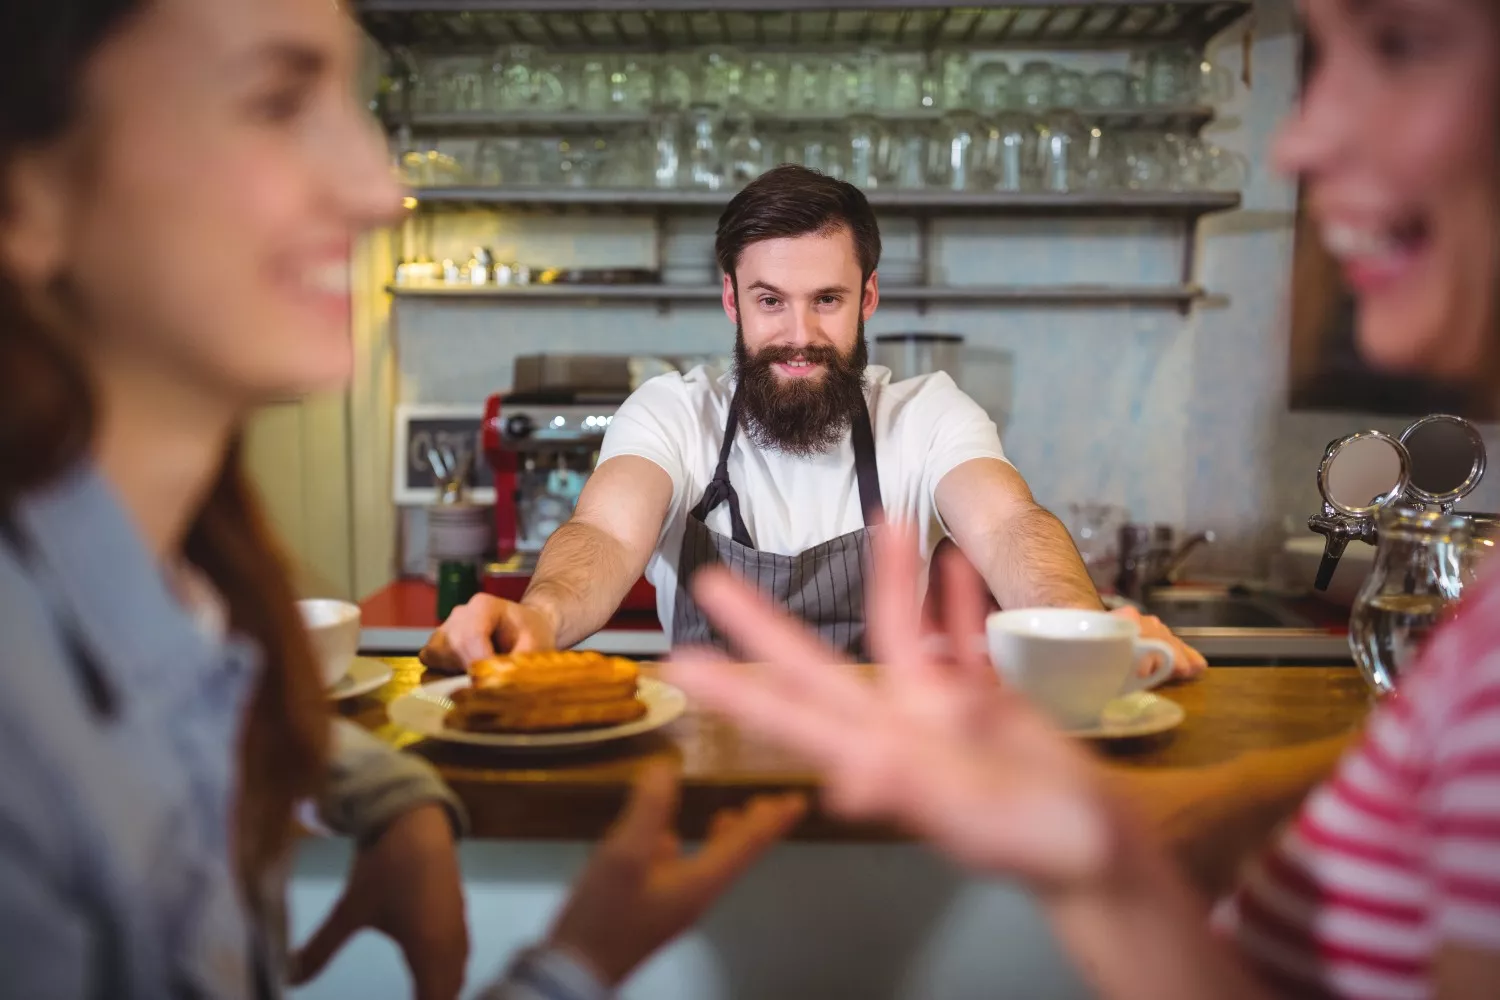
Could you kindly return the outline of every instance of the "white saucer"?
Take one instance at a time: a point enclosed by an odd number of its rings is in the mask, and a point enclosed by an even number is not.
[[[1181,706],[1172,700],[1147,692],[1137,692],[1113,700],[1107,704],[1098,722],[1091,726],[1067,729],[1068,735],[1086,739],[1114,739],[1135,738],[1159,734],[1175,728],[1185,720],[1185,712]]]
[[[373,692],[391,680],[394,675],[392,668],[382,661],[363,657],[359,657],[352,661],[350,669],[341,680],[327,690],[326,697],[333,701],[348,699]]]
[[[388,716],[393,723],[432,739],[519,751],[552,751],[588,747],[646,733],[664,726],[678,718],[686,710],[687,700],[683,692],[669,684],[650,678],[640,677],[637,695],[648,707],[647,716],[633,722],[614,726],[546,733],[478,733],[447,728],[445,718],[452,706],[451,693],[470,685],[470,677],[464,676],[426,683],[392,702],[388,707]]]

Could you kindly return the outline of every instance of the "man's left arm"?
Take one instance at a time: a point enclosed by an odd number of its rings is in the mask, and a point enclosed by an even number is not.
[[[1009,463],[997,459],[979,458],[962,463],[939,480],[934,499],[941,519],[955,543],[984,578],[997,602],[1004,608],[1061,607],[1100,610],[1104,607],[1066,527],[1053,515],[1036,503],[1025,481]]]
[[[933,496],[939,515],[955,543],[983,577],[1002,608],[1065,607],[1100,610],[1104,607],[1065,525],[1037,503],[1022,476],[1007,462],[993,458],[974,458],[955,467],[940,479]],[[1139,620],[1141,635],[1165,640],[1175,648],[1177,677],[1193,677],[1207,667],[1202,655],[1179,640],[1157,619],[1129,608],[1116,613]]]

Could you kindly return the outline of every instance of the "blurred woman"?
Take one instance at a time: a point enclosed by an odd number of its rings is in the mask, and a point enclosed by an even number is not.
[[[700,698],[821,762],[831,803],[849,814],[900,820],[964,863],[989,873],[1019,877],[1035,891],[1063,944],[1105,997],[1245,998],[1291,995],[1458,1000],[1496,996],[1500,985],[1500,573],[1488,576],[1433,638],[1395,700],[1380,705],[1355,743],[1217,911],[1218,937],[1211,932],[1207,904],[1191,890],[1112,776],[1017,697],[999,690],[983,658],[966,655],[984,621],[978,584],[951,566],[946,611],[956,662],[937,661],[924,652],[914,598],[917,564],[908,539],[884,538],[871,629],[887,674],[878,687],[859,683],[845,672],[808,670],[808,659],[832,659],[811,637],[778,618],[746,588],[720,575],[703,579],[700,599],[723,631],[769,667],[753,674],[707,660],[676,667],[672,676]],[[1500,8],[1488,0],[1305,0],[1312,62],[1305,95],[1276,144],[1280,165],[1304,180],[1309,208],[1358,303],[1358,338],[1363,355],[1377,367],[1496,387],[1500,148]],[[1259,784],[1277,776],[1242,768],[1217,810],[1221,819],[1260,812]]]
[[[331,737],[328,712],[285,571],[240,468],[238,440],[246,417],[267,402],[342,385],[350,373],[349,250],[358,233],[396,218],[401,203],[379,139],[351,91],[358,33],[329,0],[51,0],[0,5],[0,637],[0,757],[0,993],[27,998],[271,997],[281,993],[280,878],[295,840],[294,806],[311,797],[362,846],[347,894],[297,970],[307,976],[355,929],[368,924],[393,934],[411,962],[419,995],[450,1000],[461,987],[467,945],[453,838],[458,806],[429,769],[345,727]],[[670,775],[649,774],[545,946],[524,956],[497,995],[580,996],[600,993],[682,928],[797,817],[797,801],[763,802],[725,820],[701,854],[684,861],[668,839],[675,793]],[[631,932],[603,935],[625,911]]]

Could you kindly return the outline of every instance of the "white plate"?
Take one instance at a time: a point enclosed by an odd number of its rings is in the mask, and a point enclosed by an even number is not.
[[[327,690],[326,697],[330,700],[342,700],[370,693],[376,690],[391,680],[394,675],[392,668],[382,661],[369,658],[360,657],[353,660],[350,669],[339,682]]]
[[[427,683],[391,703],[387,713],[393,723],[430,738],[465,744],[524,750],[550,750],[591,746],[646,733],[666,725],[682,715],[687,705],[686,695],[675,687],[655,679],[643,677],[639,679],[638,696],[648,707],[647,714],[636,721],[614,726],[545,733],[477,733],[447,728],[444,722],[446,714],[453,706],[452,693],[470,685],[470,679],[466,676]]]
[[[1138,692],[1112,700],[1105,708],[1098,723],[1090,727],[1068,729],[1069,735],[1087,739],[1111,739],[1134,738],[1153,735],[1168,731],[1181,724],[1185,718],[1185,711],[1175,702],[1148,692]]]

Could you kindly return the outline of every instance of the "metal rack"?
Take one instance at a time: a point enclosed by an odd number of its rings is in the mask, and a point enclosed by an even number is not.
[[[503,131],[507,133],[545,133],[563,129],[641,128],[652,121],[650,113],[601,113],[574,111],[544,112],[523,111],[519,112],[470,112],[389,114],[386,123],[390,129],[406,128],[415,135],[437,133],[447,135]],[[1098,109],[1080,108],[1078,113],[1092,123],[1118,130],[1134,130],[1157,128],[1195,134],[1214,117],[1214,108],[1206,106],[1181,107],[1133,107]],[[797,125],[840,124],[848,121],[848,114],[779,112],[750,116],[759,124]],[[881,113],[877,116],[885,123],[938,123],[944,118],[941,111],[924,110],[919,112]]]
[[[1016,0],[959,5],[933,0],[351,0],[369,34],[389,49],[486,54],[509,45],[533,45],[561,51],[666,51],[699,46],[729,46],[767,50],[847,48],[871,45],[932,51],[948,48],[1102,49],[1181,43],[1197,48],[1251,11],[1250,0]],[[1205,293],[1193,280],[1199,218],[1239,207],[1242,198],[1235,191],[1024,193],[886,189],[869,191],[870,202],[882,213],[918,217],[921,285],[882,289],[887,301],[915,303],[920,310],[934,304],[1118,305],[1173,306],[1185,312]],[[935,285],[931,251],[932,219],[956,214],[1020,217],[1148,217],[1181,220],[1184,232],[1181,283],[1161,286],[1078,284],[1037,287],[956,287]],[[429,210],[491,208],[654,215],[660,259],[667,215],[719,212],[732,195],[730,191],[453,186],[414,190],[417,205]],[[719,297],[716,286],[537,286],[494,288],[391,286],[392,294],[404,298],[482,301],[678,303],[709,302]],[[649,116],[562,112],[402,114],[389,116],[387,126],[401,134],[527,132],[573,127],[624,127],[645,125]],[[1160,128],[1195,133],[1214,118],[1212,107],[1114,109],[1089,113],[1119,129]],[[778,115],[760,118],[786,124],[837,122],[835,115]],[[921,122],[938,113],[918,112],[901,118]]]
[[[917,305],[921,311],[932,305],[982,305],[1005,304],[1057,307],[1136,305],[1184,308],[1205,295],[1200,286],[1189,284],[1164,286],[1075,284],[1038,286],[882,286],[881,301]],[[718,303],[722,289],[713,285],[674,286],[645,284],[623,285],[582,285],[552,284],[542,285],[472,287],[432,285],[409,286],[391,285],[386,290],[398,298],[452,301],[491,302],[515,301],[532,303],[653,302],[662,307],[675,303]]]
[[[928,48],[969,47],[1096,48],[1175,41],[1200,45],[1250,11],[1249,0],[1017,0],[959,5],[931,0],[530,0],[355,0],[355,9],[369,32],[384,45],[464,51],[523,44],[570,50],[666,50],[685,46],[746,45],[769,48],[887,45]]]
[[[1196,219],[1202,215],[1238,208],[1242,197],[1236,192],[1199,191],[1183,192],[1020,193],[877,189],[867,193],[873,208],[919,215],[978,212],[998,216],[1142,216]],[[684,213],[723,210],[734,192],[663,189],[632,189],[489,187],[455,187],[416,188],[412,194],[421,205],[492,206],[551,208],[588,208],[625,212]]]

